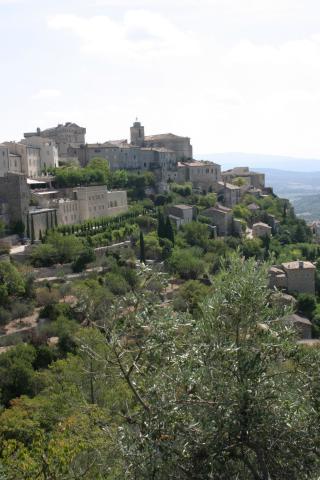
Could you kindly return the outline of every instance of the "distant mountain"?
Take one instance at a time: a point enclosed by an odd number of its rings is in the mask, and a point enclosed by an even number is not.
[[[278,169],[286,171],[294,171],[305,172],[320,171],[320,159],[313,159],[297,158],[285,156],[267,155],[256,154],[236,153],[232,152],[230,153],[202,154],[196,155],[197,159],[211,160],[222,165],[223,169],[227,169],[236,166],[248,166],[252,168],[263,168]]]
[[[205,154],[195,156],[199,159],[209,160],[220,164],[223,170],[238,166],[248,166],[252,169],[266,174],[266,185],[273,187],[275,193],[281,197],[289,199],[293,204],[297,214],[304,218],[308,221],[320,219],[320,160],[306,159],[302,159],[288,157],[237,153],[227,153],[223,154]]]

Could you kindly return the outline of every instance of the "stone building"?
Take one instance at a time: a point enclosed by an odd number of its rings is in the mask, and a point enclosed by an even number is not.
[[[308,340],[312,338],[312,322],[307,318],[297,314],[292,314],[282,319],[284,322],[289,325],[294,327],[297,332],[298,335],[301,340]]]
[[[222,172],[222,177],[225,182],[231,183],[238,178],[242,179],[247,186],[256,189],[263,189],[265,186],[265,174],[252,171],[250,171],[249,167],[235,167],[235,168]]]
[[[7,146],[9,150],[9,154],[11,155],[9,171],[13,172],[12,167],[15,164],[14,171],[18,173],[22,173],[31,178],[40,176],[42,172],[41,165],[40,149],[39,147],[17,142],[4,142],[3,145]]]
[[[209,218],[213,225],[217,226],[217,234],[220,236],[225,236],[232,235],[233,231],[233,213],[231,209],[227,207],[218,204],[214,207],[209,208],[203,211],[202,215]]]
[[[193,152],[189,137],[184,137],[175,135],[171,133],[165,134],[161,134],[149,136],[145,136],[144,126],[142,126],[140,122],[136,121],[130,129],[130,137],[131,145],[135,145],[141,148],[143,147],[156,148],[164,148],[171,151],[175,153],[177,160],[188,159],[193,159]]]
[[[192,162],[179,162],[177,168],[177,179],[178,183],[191,182],[194,188],[198,188],[206,192],[210,191],[217,191],[218,184],[221,179],[221,166],[212,162],[204,161],[197,161],[193,160]]]
[[[40,149],[40,166],[41,172],[43,172],[50,168],[55,168],[59,166],[58,148],[54,141],[49,138],[46,138],[38,136],[33,136],[23,140],[20,142],[29,146]]]
[[[10,153],[9,146],[4,144],[0,144],[0,177],[4,177],[8,173],[22,173],[22,164],[21,155],[14,154]]]
[[[235,185],[225,182],[223,182],[219,181],[217,187],[217,192],[221,198],[225,206],[232,208],[239,203],[240,203],[241,199],[241,188]]]
[[[177,162],[175,152],[162,148],[157,148],[139,147],[125,143],[119,144],[108,142],[102,144],[87,144],[82,146],[78,149],[72,149],[71,154],[77,154],[79,159],[80,164],[84,166],[88,164],[92,158],[98,157],[105,158],[109,163],[111,170],[123,169],[129,171],[140,173],[146,171],[154,173],[157,181],[167,181],[175,178]]]
[[[0,197],[1,211],[6,215],[2,218],[8,223],[15,223],[21,221],[26,225],[29,207],[30,197],[30,192],[26,176],[23,174],[12,173],[8,172],[5,177],[0,177]]]
[[[60,124],[56,127],[51,128],[41,131],[40,128],[37,128],[36,132],[27,133],[23,134],[26,139],[31,138],[35,136],[52,139],[56,144],[58,148],[58,152],[60,157],[68,157],[69,153],[69,148],[72,147],[79,148],[80,146],[85,144],[85,139],[86,129],[77,125],[77,124],[70,122],[63,124],[65,125]]]
[[[57,213],[56,209],[52,208],[43,208],[31,207],[28,212],[27,220],[26,225],[26,231],[27,235],[32,241],[36,241],[40,240],[45,234],[47,230],[52,228],[57,225]]]
[[[253,224],[252,229],[252,234],[254,238],[262,238],[266,236],[270,237],[272,232],[272,228],[268,225],[262,222],[258,222],[258,223]]]
[[[73,188],[52,190],[48,189],[41,189],[32,191],[32,198],[39,208],[44,209],[55,209],[57,212],[57,225],[70,225],[80,223],[87,220],[102,217],[114,215],[127,211],[128,208],[126,191],[109,191],[105,185],[96,186],[80,187]]]
[[[174,222],[177,227],[179,227],[188,223],[192,222],[194,217],[194,207],[193,207],[189,205],[179,204],[181,205],[176,205],[169,207],[168,206],[167,212],[168,214],[170,219]]]
[[[294,261],[292,262],[283,263],[279,266],[271,267],[269,271],[269,284],[271,288],[284,289],[289,293],[306,293],[315,294],[315,279],[316,267],[311,262],[305,261]]]

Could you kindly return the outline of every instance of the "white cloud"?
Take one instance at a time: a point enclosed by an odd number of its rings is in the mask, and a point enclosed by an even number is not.
[[[50,28],[69,31],[80,38],[83,52],[91,54],[104,55],[120,61],[127,59],[134,60],[144,58],[186,56],[191,56],[198,52],[197,42],[191,33],[182,31],[161,14],[143,10],[128,10],[121,21],[117,21],[107,16],[96,16],[89,18],[80,17],[76,15],[57,15],[49,18],[48,23]]]
[[[41,89],[32,96],[32,98],[41,100],[43,99],[47,99],[56,98],[61,96],[61,91],[57,89]]]

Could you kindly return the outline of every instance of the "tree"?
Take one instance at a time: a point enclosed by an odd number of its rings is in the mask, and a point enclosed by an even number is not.
[[[172,242],[173,246],[174,244],[174,233],[173,229],[169,216],[167,216],[165,226],[165,237]]]
[[[30,395],[34,392],[34,388],[33,378],[34,379],[33,365],[36,355],[35,348],[30,345],[26,345],[22,344],[0,355],[0,404],[8,406],[10,400],[23,394]]]
[[[149,479],[150,475],[157,480],[172,478],[179,480],[196,479],[230,480],[313,479],[318,477],[320,469],[318,455],[318,427],[314,426],[319,410],[319,404],[315,411],[309,400],[312,395],[315,402],[319,391],[319,380],[311,380],[307,373],[319,362],[319,352],[304,352],[296,346],[293,333],[277,320],[282,311],[270,305],[266,268],[260,269],[253,259],[246,262],[233,256],[215,281],[214,291],[202,307],[203,314],[195,321],[170,316],[169,311],[150,319],[149,334],[141,347],[143,354],[135,366],[130,380],[140,398],[140,420],[134,425],[141,424],[139,429],[127,428],[123,438],[127,454],[128,478]],[[140,376],[141,367],[148,374]]]
[[[200,306],[210,291],[209,287],[205,285],[197,280],[189,280],[181,286],[177,294],[175,295],[173,304],[175,309],[181,311],[188,311],[195,316],[199,316],[201,311]]]
[[[166,229],[164,217],[162,212],[159,209],[158,214],[158,227],[157,231],[159,239],[160,238],[166,238]]]
[[[182,278],[187,280],[191,279],[195,280],[201,277],[205,271],[205,264],[201,258],[201,252],[197,251],[195,248],[191,249],[179,249],[175,248],[172,253],[171,257],[167,261],[168,266],[171,271],[176,273]]]
[[[312,319],[316,309],[317,305],[316,300],[314,295],[305,293],[302,293],[298,295],[297,300],[297,308],[298,312],[304,315],[310,319]]]
[[[0,304],[6,305],[10,297],[17,297],[22,296],[25,292],[26,285],[23,277],[14,265],[7,261],[0,261]]]
[[[141,263],[145,263],[145,249],[144,238],[142,230],[140,230],[140,243],[139,241],[140,249],[140,256],[139,254],[140,261]]]
[[[192,222],[183,226],[183,235],[187,243],[191,246],[197,246],[206,249],[208,245],[209,235],[208,229],[207,225],[196,222]]]

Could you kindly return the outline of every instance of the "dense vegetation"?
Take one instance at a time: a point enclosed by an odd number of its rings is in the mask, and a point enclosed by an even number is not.
[[[265,269],[257,266],[253,259],[246,262],[233,255],[215,278],[215,289],[206,291],[207,297],[192,313],[179,313],[161,305],[160,293],[165,286],[160,276],[144,269],[140,270],[125,284],[125,267],[111,261],[106,276],[78,282],[73,288],[78,301],[63,313],[50,307],[53,323],[69,325],[69,339],[49,348],[44,345],[17,346],[0,356],[1,403],[8,407],[0,415],[0,465],[3,479],[123,479],[244,479],[316,479],[319,475],[319,352],[295,345],[294,334],[278,318],[285,313],[272,304],[267,284]],[[112,288],[118,294],[115,308],[110,308]],[[76,326],[84,319],[88,326],[84,329]]]

